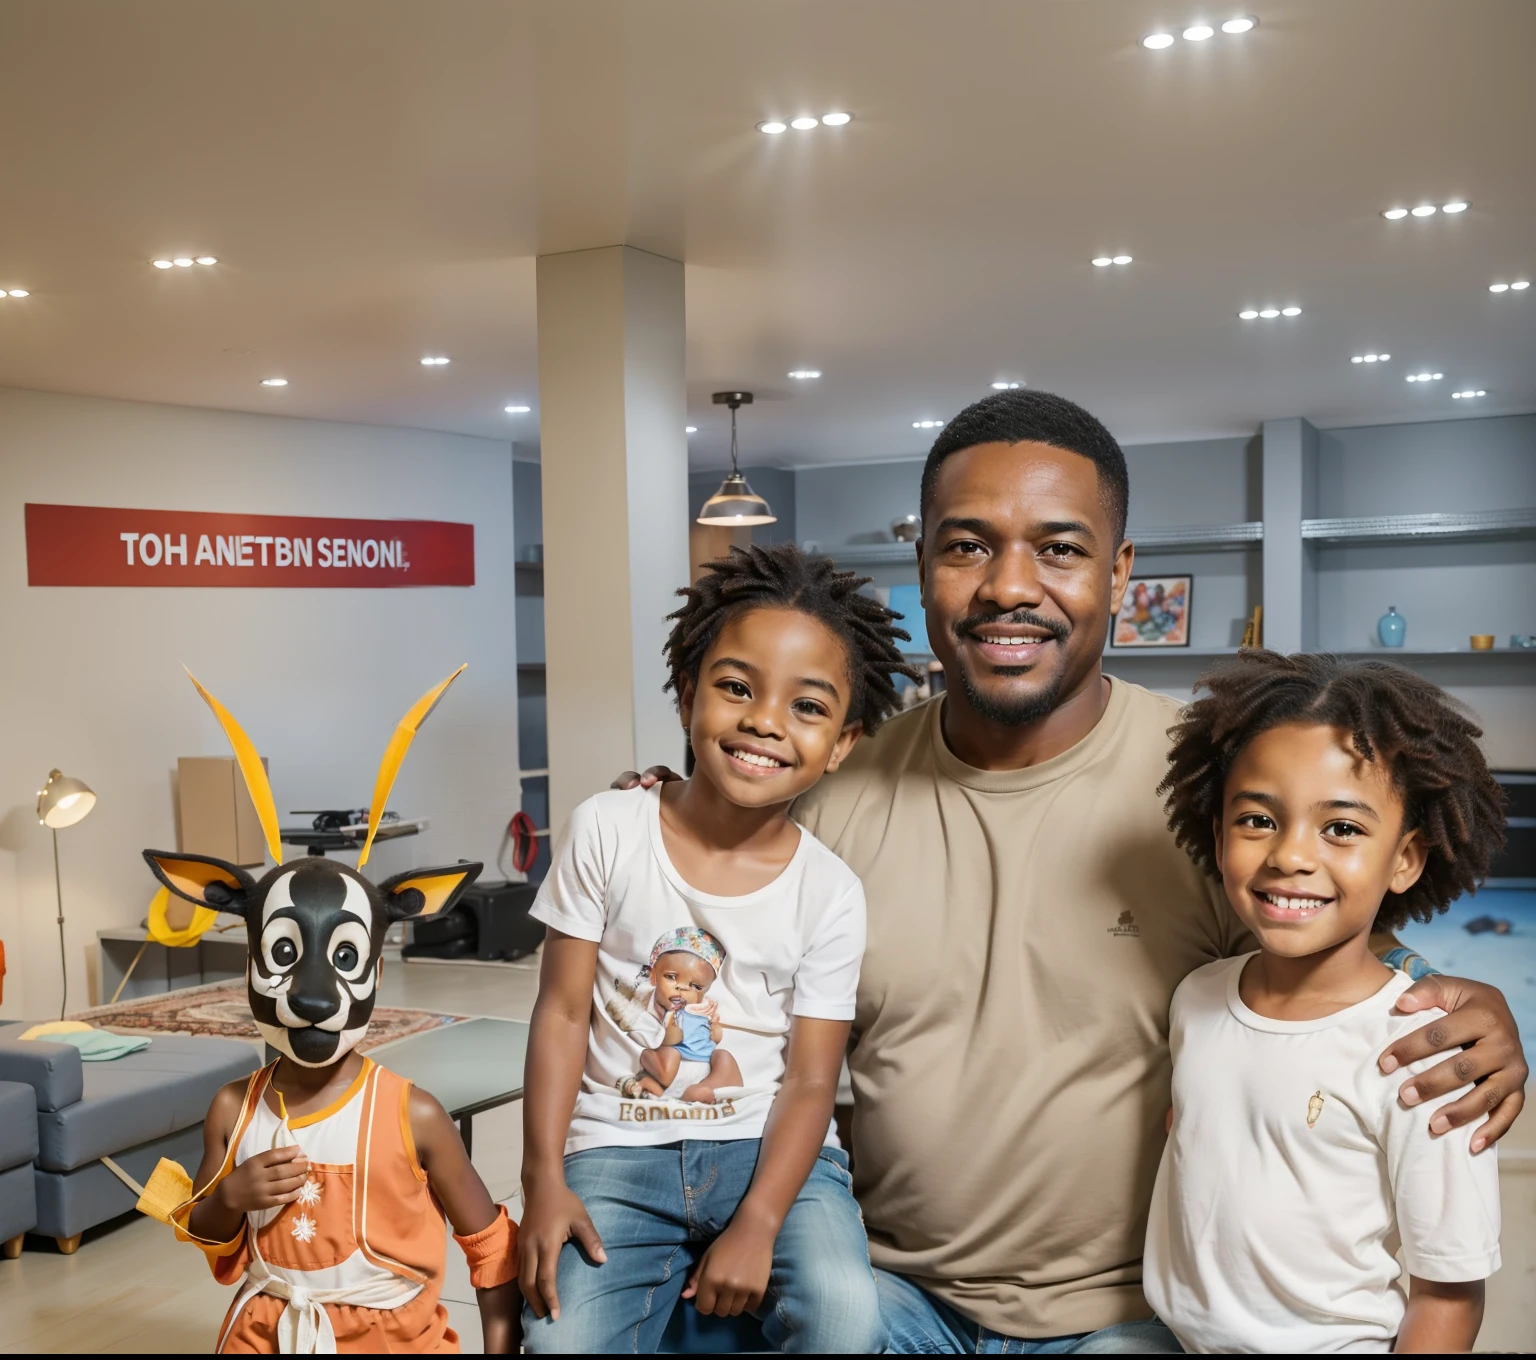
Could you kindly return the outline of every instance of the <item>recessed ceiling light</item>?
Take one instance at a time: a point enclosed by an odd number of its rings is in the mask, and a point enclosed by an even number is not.
[[[840,111],[824,114],[820,120],[822,125],[831,127],[847,125],[852,119],[852,114]]]
[[[450,361],[448,357],[444,356],[429,356],[421,358],[420,363],[424,366],[438,366],[447,365]]]
[[[1501,293],[1509,291],[1510,285],[1506,283],[1499,282],[1489,285],[1489,291],[1493,293]]]
[[[1285,317],[1292,317],[1300,315],[1302,310],[1299,306],[1292,305],[1286,307],[1281,310],[1281,315]]]
[[[279,387],[284,387],[288,385],[288,379],[280,377],[274,377],[261,380],[261,385],[274,388]]]
[[[790,371],[787,376],[792,379],[799,380],[807,380],[819,378],[822,373],[818,370],[803,369]]]
[[[207,266],[214,265],[218,263],[217,257],[209,255],[195,257],[195,261],[198,265]]]
[[[1486,396],[1486,391],[1481,389],[1472,390],[1472,389],[1451,393],[1452,399],[1468,399]]]
[[[1270,307],[1259,310],[1259,316],[1264,319],[1273,319],[1279,316],[1280,312],[1278,309]]]
[[[698,427],[690,425],[685,426],[685,433],[688,434],[696,433],[698,428]]]
[[[1352,356],[1351,362],[1357,364],[1363,363],[1368,364],[1373,364],[1379,362],[1384,362],[1390,359],[1390,354],[1367,353],[1362,355]]]
[[[811,116],[801,116],[790,121],[790,127],[801,131],[813,129],[819,125],[819,119]]]
[[[1204,41],[1214,36],[1214,29],[1207,25],[1200,24],[1184,29],[1182,35],[1187,41],[1198,42]]]
[[[1255,309],[1245,309],[1239,313],[1240,319],[1247,320],[1257,319],[1260,313]]]
[[[175,257],[172,262],[176,267],[192,267],[194,260],[189,257]]]
[[[1513,291],[1523,291],[1529,288],[1530,284],[1528,280],[1520,280],[1513,282],[1510,286]]]
[[[1437,210],[1436,205],[1424,204],[1416,207],[1411,210],[1411,215],[1418,217],[1425,217],[1436,214]]]
[[[1174,35],[1164,32],[1157,32],[1145,36],[1142,40],[1142,45],[1146,48],[1154,50],[1164,49],[1172,45],[1175,41]]]
[[[1416,374],[1406,375],[1406,381],[1422,383],[1442,379],[1444,375],[1439,372],[1421,372]]]
[[[1019,388],[1021,384],[1016,381],[999,380],[992,383],[991,386],[994,390],[1014,390]]]
[[[1112,263],[1116,265],[1126,265],[1132,262],[1132,257],[1126,253],[1113,257]]]
[[[944,422],[940,420],[925,419],[913,422],[913,428],[925,430],[939,428],[943,426]]]
[[[1388,220],[1399,220],[1408,216],[1408,211],[1406,208],[1396,207],[1383,211],[1382,216]]]
[[[1221,26],[1222,31],[1230,35],[1237,35],[1251,31],[1257,24],[1257,20],[1249,15],[1224,21]]]
[[[1091,263],[1096,267],[1107,267],[1113,264],[1113,258],[1105,256],[1094,257]]]
[[[1468,202],[1462,201],[1455,201],[1441,205],[1441,211],[1448,214],[1457,214],[1465,211],[1470,206]]]
[[[24,298],[30,295],[28,290],[14,288],[8,290],[8,296],[15,298]]]
[[[173,267],[173,262],[168,259],[157,259],[151,262],[158,269],[168,269]]]
[[[532,409],[526,405],[513,404],[504,407],[505,413],[516,415],[529,413]]]
[[[787,130],[787,124],[781,121],[769,120],[756,125],[759,131],[768,135],[779,135]]]

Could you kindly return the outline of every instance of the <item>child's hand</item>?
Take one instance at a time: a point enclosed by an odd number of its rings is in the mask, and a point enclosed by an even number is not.
[[[221,1205],[230,1212],[242,1214],[281,1206],[296,1200],[309,1174],[308,1160],[297,1145],[261,1152],[242,1163],[218,1184],[215,1194]]]
[[[694,1299],[698,1312],[720,1316],[735,1316],[755,1310],[761,1303],[769,1283],[775,1234],[734,1222],[707,1249],[682,1294],[683,1299]]]
[[[580,1199],[562,1182],[557,1185],[531,1190],[526,1197],[524,1214],[518,1227],[519,1283],[523,1297],[538,1318],[559,1318],[560,1310],[557,1288],[557,1270],[561,1249],[568,1240],[575,1239],[593,1262],[600,1265],[607,1260],[601,1239]]]

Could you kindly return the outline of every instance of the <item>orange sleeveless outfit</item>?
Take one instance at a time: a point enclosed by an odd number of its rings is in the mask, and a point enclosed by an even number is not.
[[[178,1237],[202,1248],[218,1281],[241,1286],[221,1329],[218,1353],[459,1352],[459,1341],[439,1300],[446,1259],[446,1221],[417,1159],[409,1118],[410,1083],[365,1058],[362,1070],[346,1092],[327,1108],[309,1115],[287,1119],[272,1111],[264,1098],[275,1064],[251,1076],[224,1163],[211,1181],[171,1215]],[[263,1150],[298,1143],[309,1161],[309,1177],[295,1203],[248,1214],[242,1230],[228,1243],[198,1238],[188,1227],[191,1210],[236,1166]],[[465,1251],[475,1288],[493,1288],[515,1277],[515,1230],[503,1209],[484,1231],[455,1239]]]

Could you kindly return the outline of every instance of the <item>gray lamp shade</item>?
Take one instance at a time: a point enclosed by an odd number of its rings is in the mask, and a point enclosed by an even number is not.
[[[700,525],[729,527],[774,524],[777,519],[767,502],[753,491],[740,472],[732,472],[722,483],[720,488],[703,506],[697,520]]]
[[[84,819],[94,807],[96,796],[92,790],[80,780],[65,776],[58,770],[52,770],[44,789],[38,794],[37,811],[40,822],[53,830],[73,825]]]

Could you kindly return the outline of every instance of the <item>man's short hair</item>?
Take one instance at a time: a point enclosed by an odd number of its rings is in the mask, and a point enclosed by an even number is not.
[[[1116,547],[1124,538],[1129,494],[1127,469],[1123,451],[1107,428],[1084,408],[1060,396],[1042,391],[1010,390],[991,394],[965,408],[942,429],[928,454],[921,480],[920,511],[926,523],[941,464],[952,454],[980,444],[1038,442],[1089,458],[1096,467],[1102,502],[1113,526]]]

